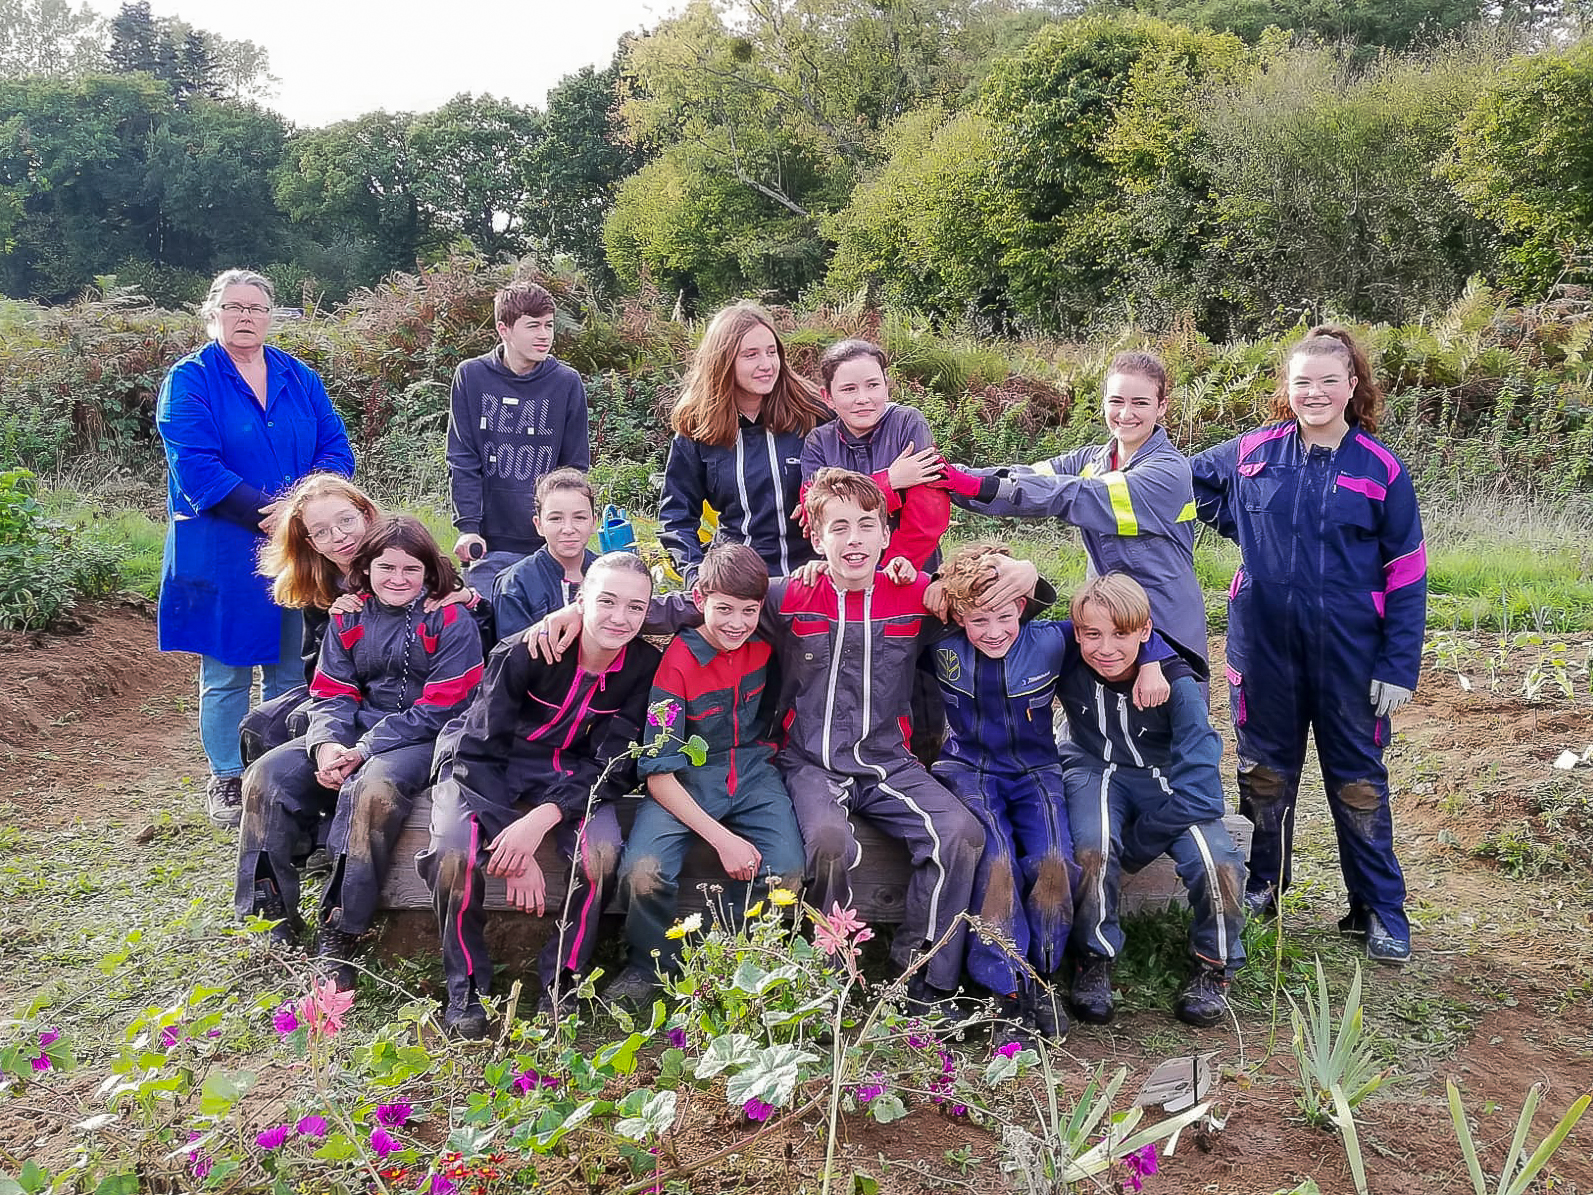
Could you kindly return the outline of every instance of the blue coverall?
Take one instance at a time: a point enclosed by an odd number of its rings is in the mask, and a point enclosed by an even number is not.
[[[1314,733],[1352,916],[1373,912],[1392,936],[1409,941],[1405,881],[1395,855],[1387,775],[1382,756],[1390,734],[1389,719],[1378,717],[1369,697],[1373,680],[1416,689],[1426,620],[1426,553],[1414,486],[1398,458],[1374,437],[1352,426],[1337,449],[1306,446],[1293,420],[1273,423],[1219,445],[1192,459],[1198,515],[1241,547],[1242,564],[1230,588],[1227,670],[1239,758],[1240,809],[1255,823],[1248,886],[1255,892],[1288,888],[1295,808],[1308,728]]]

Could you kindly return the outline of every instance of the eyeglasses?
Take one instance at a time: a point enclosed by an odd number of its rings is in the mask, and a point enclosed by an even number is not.
[[[219,308],[222,312],[236,316],[245,314],[257,317],[269,315],[272,308],[261,305],[247,305],[236,303],[222,303]]]
[[[352,534],[362,527],[364,523],[363,517],[357,514],[349,514],[337,518],[334,523],[309,532],[309,538],[313,544],[324,544],[330,542],[336,533]]]

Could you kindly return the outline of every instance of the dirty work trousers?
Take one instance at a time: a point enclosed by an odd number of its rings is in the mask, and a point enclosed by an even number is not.
[[[721,893],[711,894],[711,905],[732,922],[770,885],[800,890],[804,863],[802,839],[790,798],[768,753],[740,752],[735,792],[730,792],[728,764],[714,761],[674,774],[702,810],[732,832],[750,841],[762,856],[758,874],[752,885],[720,875]],[[626,927],[630,964],[650,973],[656,969],[668,975],[678,966],[679,944],[665,936],[676,917],[680,870],[695,834],[653,799],[645,798],[640,804],[620,863],[620,890],[628,899]]]
[[[239,743],[241,758],[246,769],[271,750],[305,733],[308,727],[307,708],[310,700],[308,686],[301,684],[252,708],[239,724]]]
[[[1328,805],[1334,822],[1341,868],[1353,915],[1374,912],[1391,935],[1409,941],[1405,880],[1395,854],[1390,796],[1383,753],[1390,736],[1389,719],[1378,717],[1368,698],[1370,662],[1350,661],[1345,644],[1332,645],[1343,667],[1303,669],[1284,655],[1259,654],[1242,675],[1230,668],[1228,678],[1238,757],[1239,811],[1254,823],[1248,884],[1250,891],[1286,891],[1290,883],[1295,815],[1308,729],[1314,734]]]
[[[368,758],[335,793],[319,784],[304,738],[296,738],[268,752],[245,773],[235,903],[240,918],[255,911],[255,883],[267,876],[274,881],[290,914],[297,908],[299,894],[298,855],[313,838],[320,819],[330,812],[333,820],[327,847],[335,861],[323,895],[319,921],[354,935],[370,929],[395,842],[417,794],[429,779],[432,751],[430,742],[409,745]]]
[[[864,777],[834,773],[798,758],[779,761],[803,838],[810,903],[827,912],[834,903],[852,906],[852,874],[865,862],[850,818],[861,817],[907,848],[912,868],[899,927],[891,947],[892,960],[903,968],[950,933],[922,971],[930,985],[954,991],[960,983],[966,946],[966,922],[959,918],[968,910],[973,881],[986,836],[978,821],[960,801],[934,780],[918,761],[904,758],[882,769],[884,776]]]
[[[1115,958],[1125,942],[1118,916],[1121,874],[1139,870],[1164,852],[1171,855],[1194,912],[1190,935],[1191,952],[1201,961],[1236,973],[1246,959],[1242,941],[1244,864],[1221,817],[1193,821],[1158,768],[1072,765],[1065,772],[1069,818],[1081,871],[1071,940],[1077,953]]]
[[[975,873],[969,910],[1010,940],[1016,955],[1002,941],[971,932],[967,952],[967,970],[972,979],[996,994],[1014,994],[1029,981],[1018,960],[1026,959],[1043,980],[1060,967],[1073,922],[1073,889],[1078,873],[1069,825],[1061,766],[1013,774],[991,772],[944,760],[936,764],[933,775],[963,802],[984,829],[986,845]]]
[[[472,987],[477,994],[489,993],[493,968],[485,937],[485,866],[490,856],[489,845],[504,828],[542,802],[529,799],[488,818],[471,811],[458,782],[450,778],[433,786],[429,845],[416,859],[416,869],[432,890],[434,910],[438,919],[450,1009],[461,1010],[468,1004]],[[567,817],[548,833],[561,859],[570,864],[568,899],[554,896],[555,886],[550,884],[548,915],[555,925],[538,958],[538,976],[544,990],[561,978],[561,994],[574,989],[569,976],[586,968],[596,947],[599,919],[611,896],[623,840],[612,802],[598,805],[583,824]],[[581,845],[581,863],[573,864],[578,837]]]

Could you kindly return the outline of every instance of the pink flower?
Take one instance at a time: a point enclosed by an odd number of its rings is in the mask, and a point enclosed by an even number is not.
[[[684,1028],[676,1027],[667,1031],[666,1039],[671,1047],[679,1049],[685,1049],[687,1042],[687,1036]]]
[[[169,1049],[177,1044],[181,1037],[180,1029],[176,1026],[168,1026],[161,1031],[160,1036],[161,1045],[165,1049]]]
[[[59,1039],[60,1035],[58,1031],[54,1029],[47,1029],[40,1032],[39,1037],[39,1045],[44,1049]]]
[[[533,1068],[529,1068],[517,1074],[511,1085],[523,1095],[527,1095],[532,1091],[538,1088],[553,1088],[558,1086],[560,1082],[559,1077],[552,1075],[541,1075]]]
[[[287,1124],[279,1124],[257,1134],[255,1140],[258,1147],[266,1151],[273,1151],[281,1147],[287,1139],[291,1130]]]
[[[313,981],[310,993],[297,1003],[297,1013],[299,1021],[308,1026],[312,1036],[332,1036],[341,1029],[343,1017],[352,1006],[355,998],[353,990],[345,992],[338,990],[335,980],[327,978]]]
[[[46,1072],[52,1069],[53,1064],[47,1053],[47,1048],[59,1039],[60,1035],[56,1029],[47,1029],[40,1032],[38,1038],[40,1052],[37,1056],[30,1059],[32,1070],[39,1073]]]
[[[48,1071],[52,1068],[52,1064],[47,1054],[42,1053],[30,1060],[32,1069],[36,1072],[44,1072]]]
[[[325,1118],[317,1114],[303,1116],[296,1124],[294,1129],[299,1135],[319,1139],[324,1138],[328,1131],[328,1123]]]
[[[201,1152],[198,1146],[192,1144],[187,1151],[189,1162],[189,1170],[192,1176],[197,1179],[203,1179],[208,1176],[212,1168],[213,1160],[211,1156]],[[187,1141],[191,1143],[200,1139],[202,1134],[197,1131],[190,1131]]]
[[[421,1188],[423,1195],[454,1195],[457,1187],[450,1179],[440,1174],[431,1174],[427,1180],[423,1180]]]
[[[854,910],[841,908],[839,902],[835,902],[828,916],[817,913],[813,914],[815,943],[825,955],[836,955],[848,960],[855,959],[857,954],[857,945],[874,937],[872,930],[858,918]]]
[[[412,1109],[411,1104],[404,1102],[397,1102],[378,1106],[376,1115],[378,1123],[383,1126],[391,1128],[400,1128],[406,1125],[409,1121]]]
[[[280,1036],[286,1036],[298,1029],[299,1023],[292,1001],[278,1007],[273,1016],[273,1025]]]
[[[860,1104],[867,1104],[885,1092],[884,1075],[876,1073],[870,1076],[870,1082],[859,1086],[855,1091],[855,1097]]]
[[[384,1158],[404,1147],[383,1127],[376,1127],[370,1135],[370,1147],[379,1157]]]
[[[774,1110],[773,1105],[764,1102],[756,1098],[750,1098],[743,1105],[743,1111],[750,1121],[761,1122],[766,1121],[772,1114]]]
[[[1158,1172],[1157,1152],[1155,1143],[1150,1143],[1141,1149],[1126,1155],[1122,1160],[1127,1172],[1125,1182],[1129,1189],[1136,1192],[1142,1189],[1144,1177],[1154,1175]]]
[[[1009,1059],[1015,1057],[1023,1048],[1022,1044],[1017,1041],[1009,1041],[995,1049],[995,1054]]]

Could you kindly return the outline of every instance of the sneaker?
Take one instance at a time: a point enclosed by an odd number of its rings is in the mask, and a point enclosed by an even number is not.
[[[323,973],[334,980],[339,991],[348,991],[354,989],[356,982],[356,972],[351,962],[358,949],[359,935],[348,933],[330,924],[323,924],[318,931],[314,957]]]
[[[1277,918],[1278,910],[1275,890],[1270,886],[1260,890],[1246,889],[1243,900],[1247,915],[1253,918],[1264,920],[1271,920]]]
[[[1215,1026],[1229,1017],[1226,996],[1229,984],[1225,970],[1197,962],[1179,993],[1174,1006],[1174,1015],[1184,1023],[1203,1028]]]
[[[1078,1018],[1087,1023],[1104,1025],[1112,1021],[1115,1011],[1112,983],[1112,960],[1098,955],[1087,955],[1081,962],[1070,990],[1070,1001]]]
[[[297,945],[300,925],[296,917],[289,914],[274,880],[266,877],[256,881],[253,891],[252,904],[253,911],[258,917],[278,923],[267,932],[268,940],[274,945],[288,947]]]
[[[644,970],[640,967],[632,965],[624,968],[616,978],[607,985],[603,992],[604,999],[611,1003],[632,1011],[637,1011],[650,1007],[660,990],[660,985],[655,975]]]
[[[444,1013],[444,1028],[448,1035],[459,1040],[476,1041],[484,1040],[488,1035],[488,1022],[486,1012],[472,986],[468,997],[463,1006],[448,1005]]]
[[[1026,1001],[1029,1023],[1033,1025],[1039,1036],[1049,1041],[1059,1042],[1065,1039],[1070,1026],[1064,1003],[1050,985],[1029,984],[1021,997]]]
[[[993,1045],[998,1046],[1017,1041],[1021,1049],[1035,1049],[1037,1031],[1032,1019],[1025,992],[1010,995],[996,995],[994,1000],[995,1010],[990,1036]]]
[[[1376,914],[1368,911],[1365,916],[1366,952],[1369,960],[1396,965],[1408,962],[1411,956],[1411,945],[1408,938],[1395,937],[1386,929]]]
[[[214,824],[227,827],[236,827],[241,823],[243,799],[240,776],[222,777],[211,775],[206,792],[207,814]]]
[[[907,982],[904,1004],[904,1010],[910,1015],[916,1015],[932,1021],[938,1019],[947,1024],[955,1024],[965,1019],[954,993],[932,986],[920,972],[913,975]]]

